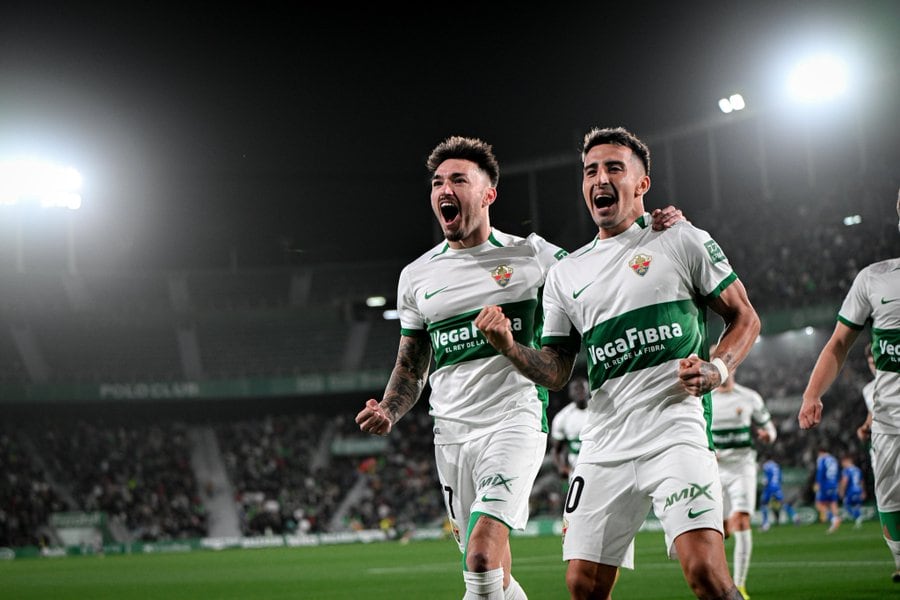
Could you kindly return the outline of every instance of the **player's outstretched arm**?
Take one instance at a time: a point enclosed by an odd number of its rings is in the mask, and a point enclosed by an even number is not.
[[[575,364],[576,354],[558,346],[544,346],[539,350],[525,346],[516,342],[512,333],[511,323],[499,306],[486,306],[476,318],[474,323],[492,346],[509,359],[521,373],[536,383],[555,391],[561,390],[569,381]]]
[[[838,321],[831,337],[821,351],[811,374],[806,388],[803,393],[801,406],[798,416],[799,426],[803,429],[808,429],[814,427],[821,421],[823,410],[822,397],[836,378],[845,361],[850,349],[858,336],[860,332]]]
[[[362,410],[357,414],[355,421],[363,432],[379,435],[388,435],[394,424],[413,407],[419,398],[427,380],[431,358],[431,346],[427,335],[415,336],[402,335],[400,341],[397,358],[381,402],[369,398]]]

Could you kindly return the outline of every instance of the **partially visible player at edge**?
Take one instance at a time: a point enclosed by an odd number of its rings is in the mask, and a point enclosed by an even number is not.
[[[819,355],[808,382],[798,416],[799,425],[803,429],[813,428],[821,422],[823,414],[823,397],[844,365],[850,349],[867,323],[871,323],[872,353],[876,369],[871,422],[871,450],[873,457],[876,502],[884,538],[894,558],[895,570],[891,580],[900,584],[900,355],[900,258],[893,258],[869,264],[857,274],[839,310],[834,331]],[[900,189],[895,210],[900,218]]]
[[[548,269],[567,253],[535,234],[522,238],[492,228],[488,211],[498,196],[499,167],[491,146],[477,138],[450,137],[435,147],[426,161],[431,178],[431,206],[446,239],[406,266],[400,274],[397,299],[401,333],[396,362],[381,401],[370,398],[355,419],[362,431],[387,436],[394,425],[417,402],[427,381],[431,384],[430,413],[434,419],[434,436],[437,471],[453,533],[463,555],[464,600],[526,599],[526,594],[511,573],[510,529],[523,529],[527,523],[530,493],[547,449],[547,391],[521,375],[481,337],[472,321],[485,303],[502,304],[513,317],[516,340],[531,346],[541,327],[540,293]],[[671,208],[656,213],[661,227],[682,219],[681,211]],[[433,356],[435,369],[428,378]]]
[[[668,555],[679,560],[686,580],[697,598],[743,599],[729,573],[724,547],[721,484],[708,428],[711,415],[709,395],[743,361],[759,334],[760,321],[726,256],[708,233],[682,221],[661,235],[649,229],[643,199],[650,187],[650,149],[625,128],[594,129],[585,134],[582,150],[584,202],[599,232],[590,242],[551,269],[544,292],[544,328],[540,351],[515,339],[505,307],[487,305],[475,321],[493,346],[534,382],[558,391],[569,381],[578,351],[584,346],[592,392],[588,421],[582,432],[582,447],[572,478],[564,514],[563,558],[568,562],[566,581],[572,600],[610,597],[620,567],[633,568],[632,542],[651,507],[664,527]],[[714,358],[707,362],[706,308],[721,314],[726,324]]]

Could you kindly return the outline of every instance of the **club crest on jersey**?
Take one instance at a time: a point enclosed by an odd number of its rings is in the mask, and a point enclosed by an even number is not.
[[[637,254],[629,261],[629,265],[635,274],[643,277],[649,269],[650,264],[652,260],[652,256],[641,254]]]
[[[513,272],[513,268],[507,265],[500,265],[490,272],[492,276],[498,285],[502,287],[506,287],[511,279]]]

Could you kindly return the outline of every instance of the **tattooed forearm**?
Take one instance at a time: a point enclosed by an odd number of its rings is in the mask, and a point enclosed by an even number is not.
[[[505,355],[521,373],[536,383],[555,391],[562,389],[570,379],[575,360],[575,355],[559,347],[546,346],[538,350],[516,343]]]
[[[700,387],[700,393],[704,394],[714,389],[725,382],[721,380],[721,376],[716,366],[708,362],[704,362],[699,365],[699,367],[702,379],[702,383]]]
[[[381,403],[383,408],[391,417],[392,422],[396,422],[409,411],[419,398],[424,388],[427,379],[431,358],[431,351],[430,342],[427,336],[414,337],[403,335],[401,339],[395,364]]]

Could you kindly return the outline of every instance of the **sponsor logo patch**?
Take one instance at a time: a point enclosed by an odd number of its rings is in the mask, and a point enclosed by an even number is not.
[[[726,259],[725,255],[718,244],[713,240],[708,241],[703,244],[709,255],[710,259],[713,264],[717,263]]]

